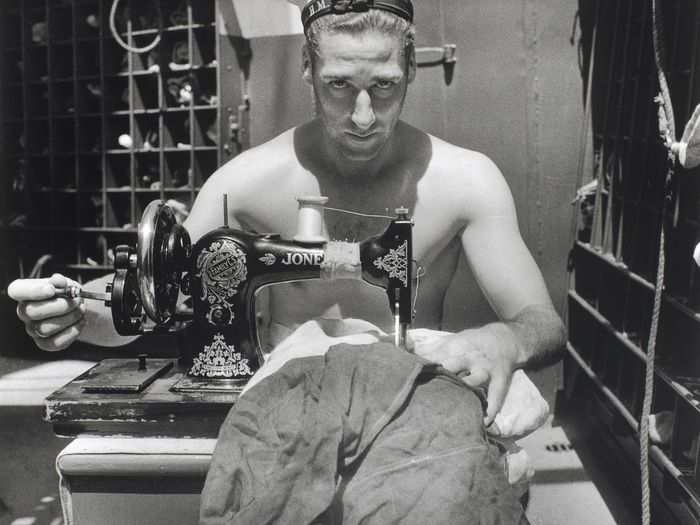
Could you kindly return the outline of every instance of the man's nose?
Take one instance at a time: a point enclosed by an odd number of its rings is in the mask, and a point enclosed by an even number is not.
[[[366,130],[370,128],[374,124],[376,117],[372,105],[372,101],[370,95],[366,90],[362,90],[357,96],[353,113],[351,118],[353,122],[359,129]]]

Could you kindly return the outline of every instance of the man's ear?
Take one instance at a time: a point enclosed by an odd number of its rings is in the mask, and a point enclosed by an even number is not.
[[[312,65],[310,52],[308,44],[304,44],[302,48],[302,78],[307,84],[312,85]]]
[[[417,66],[416,61],[415,47],[412,45],[407,48],[407,67],[408,83],[411,83],[415,79]]]

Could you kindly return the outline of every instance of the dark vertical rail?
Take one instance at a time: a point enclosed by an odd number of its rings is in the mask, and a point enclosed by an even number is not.
[[[50,0],[45,0],[44,8],[45,14],[45,20],[47,27],[47,40],[46,44],[47,66],[47,82],[46,82],[48,93],[47,122],[49,134],[48,146],[49,164],[49,215],[51,223],[56,225],[59,213],[56,192],[57,188],[56,161],[55,159],[56,155],[56,120],[54,116],[56,109],[54,82],[55,71],[54,73],[52,50],[53,45],[51,32],[53,23],[51,15],[50,4]],[[52,252],[55,245],[54,240],[56,236],[50,236],[51,241],[50,244]],[[42,193],[42,201],[44,196]]]
[[[7,157],[6,144],[6,125],[7,117],[5,114],[5,87],[7,76],[7,57],[4,51],[6,47],[9,43],[5,35],[7,20],[7,5],[0,4],[0,170],[5,171],[7,176],[11,175],[10,170],[10,163]],[[0,246],[7,246],[7,233],[5,230],[5,225],[2,219],[8,216],[8,205],[9,181],[6,177],[0,183],[4,185],[3,189],[0,185]],[[6,270],[6,264],[0,261],[0,290],[4,289],[8,276]]]
[[[21,72],[22,80],[22,100],[23,132],[24,136],[23,161],[22,169],[24,170],[25,183],[24,184],[24,199],[25,209],[28,214],[33,212],[33,197],[31,193],[34,183],[33,178],[33,173],[30,167],[30,160],[29,153],[31,146],[31,138],[29,132],[30,127],[29,116],[29,88],[27,71],[29,62],[29,51],[28,51],[30,39],[29,29],[29,23],[27,11],[28,7],[24,1],[20,0],[19,4],[21,23],[21,54],[23,67]]]
[[[698,57],[698,46],[700,46],[700,6],[696,1],[693,5],[695,6],[695,22],[693,25],[696,29],[693,34],[693,39],[691,47],[692,53],[691,52],[689,77],[688,81],[689,87],[689,94],[685,109],[684,116],[690,116],[692,108],[694,107],[693,100],[693,89],[695,81],[695,76]]]
[[[695,81],[696,66],[698,58],[698,51],[700,30],[696,30],[693,35],[693,40],[691,48],[690,70],[688,82],[689,88],[688,98],[684,115],[690,117],[693,106],[693,100]],[[689,291],[693,291],[696,285],[697,265],[691,264],[689,279]],[[700,6],[695,2],[695,22],[693,27],[700,28]],[[697,232],[695,237],[698,237]]]
[[[624,171],[623,152],[625,143],[622,137],[622,116],[624,109],[625,98],[627,94],[626,83],[628,75],[628,61],[630,41],[632,29],[633,5],[630,1],[626,1],[626,13],[624,25],[624,35],[621,54],[621,67],[616,70],[617,74],[613,80],[618,84],[616,111],[613,122],[612,149],[611,154],[615,163],[610,171],[610,177],[606,224],[610,226],[606,229],[610,238],[606,237],[604,245],[609,248],[605,251],[619,262],[621,261],[624,223],[624,195],[619,193],[624,186],[622,179]],[[623,366],[619,366],[613,384],[621,385],[626,371]],[[616,305],[626,303],[626,297],[616,297],[612,299]],[[624,322],[624,318],[619,318],[618,329]],[[614,291],[608,292],[617,294],[619,289],[617,286]]]
[[[644,55],[645,46],[650,38],[649,32],[646,31],[649,11],[647,2],[639,3],[631,1],[632,5],[642,6],[640,41],[635,63],[634,90],[630,126],[629,124],[628,151],[625,164],[632,165],[632,158],[635,153],[635,144],[640,147],[648,145],[650,132],[649,125],[645,127],[644,137],[639,136],[635,138],[636,132],[640,90],[641,81],[648,81],[648,77],[642,67]],[[637,243],[642,207],[641,197],[639,193],[634,199],[625,192],[625,200],[631,200],[635,210],[635,219],[632,224],[632,233],[629,243],[632,247],[631,258],[626,262],[634,270],[638,254],[634,247]],[[628,332],[628,310],[632,281],[627,278],[623,312],[623,331]],[[649,156],[649,147],[644,147],[645,166]],[[629,170],[626,172],[628,177],[639,177],[640,175]],[[623,186],[629,187],[629,183],[625,184],[623,179]],[[646,107],[651,107],[650,100]],[[649,123],[648,118],[642,122]]]
[[[136,197],[135,190],[137,182],[136,166],[135,143],[136,132],[135,105],[136,91],[138,88],[134,75],[134,53],[127,51],[128,55],[128,70],[129,104],[128,112],[129,124],[129,134],[132,140],[129,155],[129,181],[130,188],[128,196],[129,208],[129,221],[133,226],[137,221],[135,210],[136,204]],[[133,47],[137,46],[133,33],[132,20],[130,15],[126,20],[127,28],[127,41],[129,46]],[[129,13],[133,12],[132,9],[132,0],[129,0]],[[117,206],[121,205],[119,197],[116,201]],[[118,225],[123,227],[125,225]]]
[[[220,22],[219,18],[221,14],[220,2],[224,0],[215,0],[214,11],[214,27],[215,49],[215,54],[217,66],[216,77],[216,118],[218,130],[217,159],[217,167],[222,165],[224,161],[224,145],[228,139],[228,134],[224,132],[223,116],[222,109],[222,100],[221,79],[222,73],[225,69],[222,53],[221,41],[223,37],[219,35],[218,27]]]
[[[606,229],[612,238],[606,238],[605,243],[609,248],[609,253],[615,253],[615,258],[619,261],[617,244],[621,244],[623,212],[622,200],[615,190],[619,190],[621,185],[618,181],[622,167],[620,148],[623,143],[621,139],[621,123],[626,91],[625,84],[627,76],[627,67],[628,51],[631,29],[632,5],[627,1],[627,12],[624,27],[624,35],[622,48],[621,67],[617,69],[618,73],[613,80],[618,86],[616,107],[617,111],[614,117],[612,138],[613,145],[611,153],[617,162],[611,172],[608,212],[606,222],[610,226]],[[618,199],[620,203],[620,212],[616,230],[615,219]]]
[[[159,68],[156,76],[158,87],[157,97],[159,110],[158,117],[158,155],[159,177],[160,184],[158,196],[162,200],[164,200],[164,191],[166,184],[165,176],[166,168],[166,156],[164,150],[166,128],[165,127],[165,112],[166,107],[165,92],[164,86],[165,82],[164,72],[167,65],[166,58],[163,53],[159,51],[158,56]],[[165,23],[163,16],[162,5],[159,14],[158,21],[161,38],[161,47],[163,47],[163,30]]]
[[[615,57],[614,50],[616,49],[617,37],[617,23],[620,13],[620,5],[622,0],[617,0],[615,4],[615,13],[613,25],[612,43],[609,49],[613,50],[609,60],[607,75],[604,79],[604,83],[606,90],[603,115],[600,121],[600,146],[599,163],[597,170],[599,174],[598,185],[599,190],[596,197],[594,219],[591,240],[591,245],[597,249],[601,249],[604,239],[605,223],[608,218],[604,217],[602,190],[605,186],[606,152],[608,114],[610,105],[611,91],[613,83],[613,76],[615,61]],[[606,52],[603,45],[599,47],[601,53]],[[600,29],[600,17],[595,22]],[[594,119],[594,138],[595,136],[595,121]]]
[[[100,110],[101,134],[100,143],[101,186],[100,190],[102,206],[101,215],[101,224],[102,228],[107,228],[107,215],[108,197],[106,189],[107,185],[108,158],[107,155],[107,113],[108,109],[106,97],[107,93],[105,65],[108,61],[106,56],[107,52],[106,40],[108,33],[107,15],[108,15],[106,4],[109,0],[99,0],[99,18],[100,22],[99,29],[99,55],[100,59],[98,64],[99,70],[99,79],[102,96],[100,98]]]
[[[74,217],[76,228],[79,228],[81,224],[80,209],[81,187],[80,172],[81,163],[80,138],[81,121],[80,123],[80,97],[78,75],[78,44],[77,37],[78,33],[77,22],[78,13],[76,4],[73,1],[70,8],[71,40],[72,80],[73,102],[74,103],[73,122],[74,139],[73,144],[73,171],[74,185],[76,189],[76,193],[74,201]],[[80,262],[79,250],[80,242],[80,235],[76,235],[75,251],[76,263]]]
[[[189,136],[190,148],[188,158],[189,167],[185,169],[189,188],[188,198],[190,207],[194,199],[193,194],[195,162],[195,152],[198,146],[195,142],[197,121],[194,108],[196,104],[196,100],[199,94],[193,82],[193,87],[192,96],[189,102],[188,112],[189,124]],[[194,55],[195,37],[193,27],[195,22],[193,14],[192,2],[188,0],[186,5],[187,11],[187,20],[188,26],[187,30],[188,38],[188,53],[190,68],[190,74],[194,76]]]

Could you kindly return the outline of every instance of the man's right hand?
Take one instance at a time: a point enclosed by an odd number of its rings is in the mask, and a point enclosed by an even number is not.
[[[24,322],[26,331],[40,349],[47,351],[57,351],[68,347],[77,339],[86,322],[85,315],[86,307],[81,298],[68,298],[56,297],[57,290],[64,289],[69,286],[78,286],[78,283],[58,273],[47,279],[19,279],[12,282],[8,288],[8,295],[19,303],[17,307],[17,316]]]

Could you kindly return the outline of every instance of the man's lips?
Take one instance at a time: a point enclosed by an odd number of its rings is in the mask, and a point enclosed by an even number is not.
[[[356,139],[362,140],[371,138],[372,137],[378,133],[374,130],[373,132],[364,134],[360,134],[352,132],[346,132],[348,135]]]

